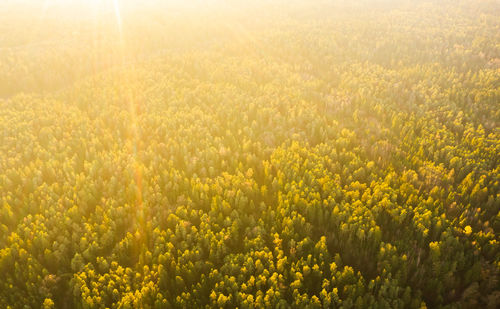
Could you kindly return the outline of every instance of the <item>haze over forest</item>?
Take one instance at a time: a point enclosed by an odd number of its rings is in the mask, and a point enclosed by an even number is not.
[[[493,0],[418,1],[404,0],[329,1],[325,0],[228,1],[38,0],[1,0],[0,5],[0,308],[479,308],[500,308],[500,2]]]

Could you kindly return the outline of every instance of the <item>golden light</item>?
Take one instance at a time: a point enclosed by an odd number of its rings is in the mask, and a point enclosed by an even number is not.
[[[113,0],[113,7],[119,31],[120,35],[120,38],[123,39],[122,26],[122,22],[121,18],[120,9],[119,5],[118,0]]]

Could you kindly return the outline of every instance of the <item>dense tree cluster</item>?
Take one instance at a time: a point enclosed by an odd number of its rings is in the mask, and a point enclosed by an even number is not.
[[[99,26],[84,20],[58,22],[47,17],[51,48],[15,43],[30,32],[19,28],[0,42],[5,48],[0,50],[0,109],[0,307],[13,308],[379,308],[500,307],[500,18],[500,6],[494,1],[460,1],[351,4],[322,1],[313,4],[291,1],[288,8],[271,4],[198,10],[188,7],[175,14],[147,11],[123,16],[121,40],[108,40],[119,32],[105,14]],[[71,31],[81,31],[81,41],[64,40]],[[261,19],[249,18],[245,11],[255,14],[265,9]],[[6,23],[17,27],[15,15]]]

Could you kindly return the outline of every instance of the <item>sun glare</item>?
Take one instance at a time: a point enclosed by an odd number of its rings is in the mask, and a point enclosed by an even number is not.
[[[119,0],[113,0],[113,7],[116,19],[117,26],[118,26],[121,39],[123,39],[122,36],[122,22],[121,17],[119,4]]]
[[[500,46],[500,1],[491,0],[0,0],[0,308],[412,308],[500,308]]]

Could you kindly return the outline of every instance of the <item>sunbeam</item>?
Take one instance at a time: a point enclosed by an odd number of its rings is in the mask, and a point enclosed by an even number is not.
[[[113,0],[113,8],[115,16],[118,29],[120,37],[120,39],[122,42],[123,44],[123,36],[122,21],[119,3],[118,0]]]
[[[500,308],[500,104],[500,2],[491,0],[0,0],[0,308],[413,308]]]

